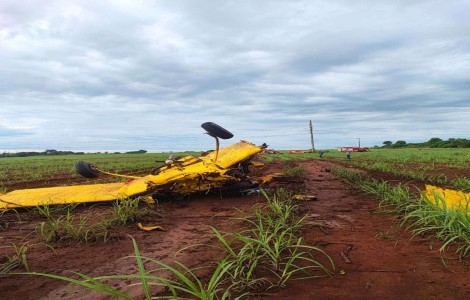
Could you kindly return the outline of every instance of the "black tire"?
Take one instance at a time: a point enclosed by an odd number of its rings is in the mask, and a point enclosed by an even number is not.
[[[233,134],[227,130],[216,124],[212,122],[206,122],[204,123],[200,126],[208,132],[211,136],[216,137],[223,139],[229,139],[233,137]]]
[[[80,162],[75,163],[74,167],[77,173],[84,177],[89,178],[96,178],[99,176],[100,172],[91,164],[83,161],[78,161]]]

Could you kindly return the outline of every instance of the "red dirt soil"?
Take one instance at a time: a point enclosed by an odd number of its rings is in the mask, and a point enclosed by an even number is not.
[[[460,261],[450,250],[443,258],[438,251],[440,245],[423,237],[416,237],[410,241],[411,234],[398,228],[396,216],[377,212],[378,201],[346,186],[329,171],[334,165],[328,161],[309,160],[295,162],[306,170],[306,194],[317,196],[317,201],[301,202],[302,210],[309,214],[312,221],[322,223],[324,227],[310,226],[303,232],[305,243],[319,247],[331,256],[335,263],[335,274],[330,277],[293,281],[288,282],[287,287],[251,297],[262,299],[470,299],[470,264],[468,260]],[[135,224],[118,229],[121,240],[83,244],[54,243],[55,253],[42,243],[39,235],[33,232],[36,225],[41,222],[41,218],[29,212],[21,212],[22,221],[16,221],[15,215],[2,216],[11,221],[9,229],[0,232],[0,256],[12,253],[11,243],[19,245],[29,241],[28,262],[32,271],[64,275],[70,275],[71,270],[94,276],[131,273],[137,273],[136,260],[123,258],[134,254],[130,236],[135,238],[143,256],[154,258],[167,263],[177,260],[191,267],[210,266],[223,256],[220,250],[206,246],[217,244],[216,239],[209,226],[229,232],[240,225],[232,218],[241,217],[238,210],[249,211],[255,203],[264,201],[263,196],[235,197],[225,197],[207,196],[175,201],[165,201],[158,204],[160,215],[148,220],[145,225],[161,225],[166,231],[140,231]],[[109,299],[109,296],[83,289],[67,282],[36,276],[13,275],[0,277],[1,299]],[[142,299],[141,287],[128,287],[130,282],[115,282],[113,286],[121,288],[138,299]],[[276,161],[268,166],[269,171],[280,171],[285,163]],[[89,207],[80,207],[77,212],[86,211]],[[192,245],[197,245],[183,251],[179,250]]]

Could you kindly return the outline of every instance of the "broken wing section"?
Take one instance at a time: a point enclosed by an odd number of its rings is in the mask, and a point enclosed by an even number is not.
[[[470,193],[466,193],[462,191],[460,191],[449,189],[445,189],[435,186],[430,185],[426,185],[426,189],[424,193],[431,202],[432,203],[442,208],[455,210],[458,209],[466,209],[470,216]]]
[[[5,194],[0,194],[0,210],[23,207],[32,207],[36,206],[75,203],[110,201],[127,198],[133,196],[144,194],[152,190],[152,186],[143,178],[124,183],[123,182],[115,183],[86,185],[68,186],[43,188],[18,190]]]

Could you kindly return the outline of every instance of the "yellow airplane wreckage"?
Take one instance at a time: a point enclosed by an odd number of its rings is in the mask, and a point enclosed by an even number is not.
[[[426,185],[426,189],[424,192],[424,194],[431,203],[443,209],[450,209],[452,210],[465,209],[470,216],[470,193],[466,193],[462,191],[459,191],[450,189],[446,189],[430,185]]]
[[[247,141],[242,141],[219,150],[219,139],[229,139],[233,137],[232,133],[212,122],[207,122],[200,125],[208,134],[216,139],[216,150],[205,156],[198,157],[190,156],[166,160],[164,164],[152,171],[150,175],[142,177],[114,174],[100,170],[95,166],[89,163],[81,161],[75,164],[76,171],[81,175],[87,178],[96,178],[103,175],[108,175],[129,178],[127,182],[41,188],[18,190],[4,194],[0,194],[0,210],[14,208],[61,204],[110,201],[132,197],[143,196],[150,201],[159,195],[185,195],[216,190],[230,190],[254,188],[264,184],[279,176],[275,174],[264,177],[250,177],[249,172],[263,165],[251,159],[257,154],[263,151],[268,145],[257,146]]]

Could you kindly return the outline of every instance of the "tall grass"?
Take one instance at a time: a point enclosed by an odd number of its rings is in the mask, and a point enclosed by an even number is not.
[[[388,182],[381,180],[376,180],[358,172],[344,168],[336,168],[332,171],[343,180],[353,187],[377,198],[380,199],[379,208],[389,212],[399,212],[412,198],[409,187],[399,184],[395,186],[390,185]]]
[[[456,252],[460,258],[470,256],[470,209],[469,205],[462,207],[457,207],[449,208],[444,197],[438,193],[435,193],[432,200],[423,193],[417,201],[408,204],[405,208],[405,215],[401,224],[405,226],[413,232],[413,237],[419,235],[430,234],[443,241],[443,243],[439,250],[443,253],[450,245],[456,244]]]

